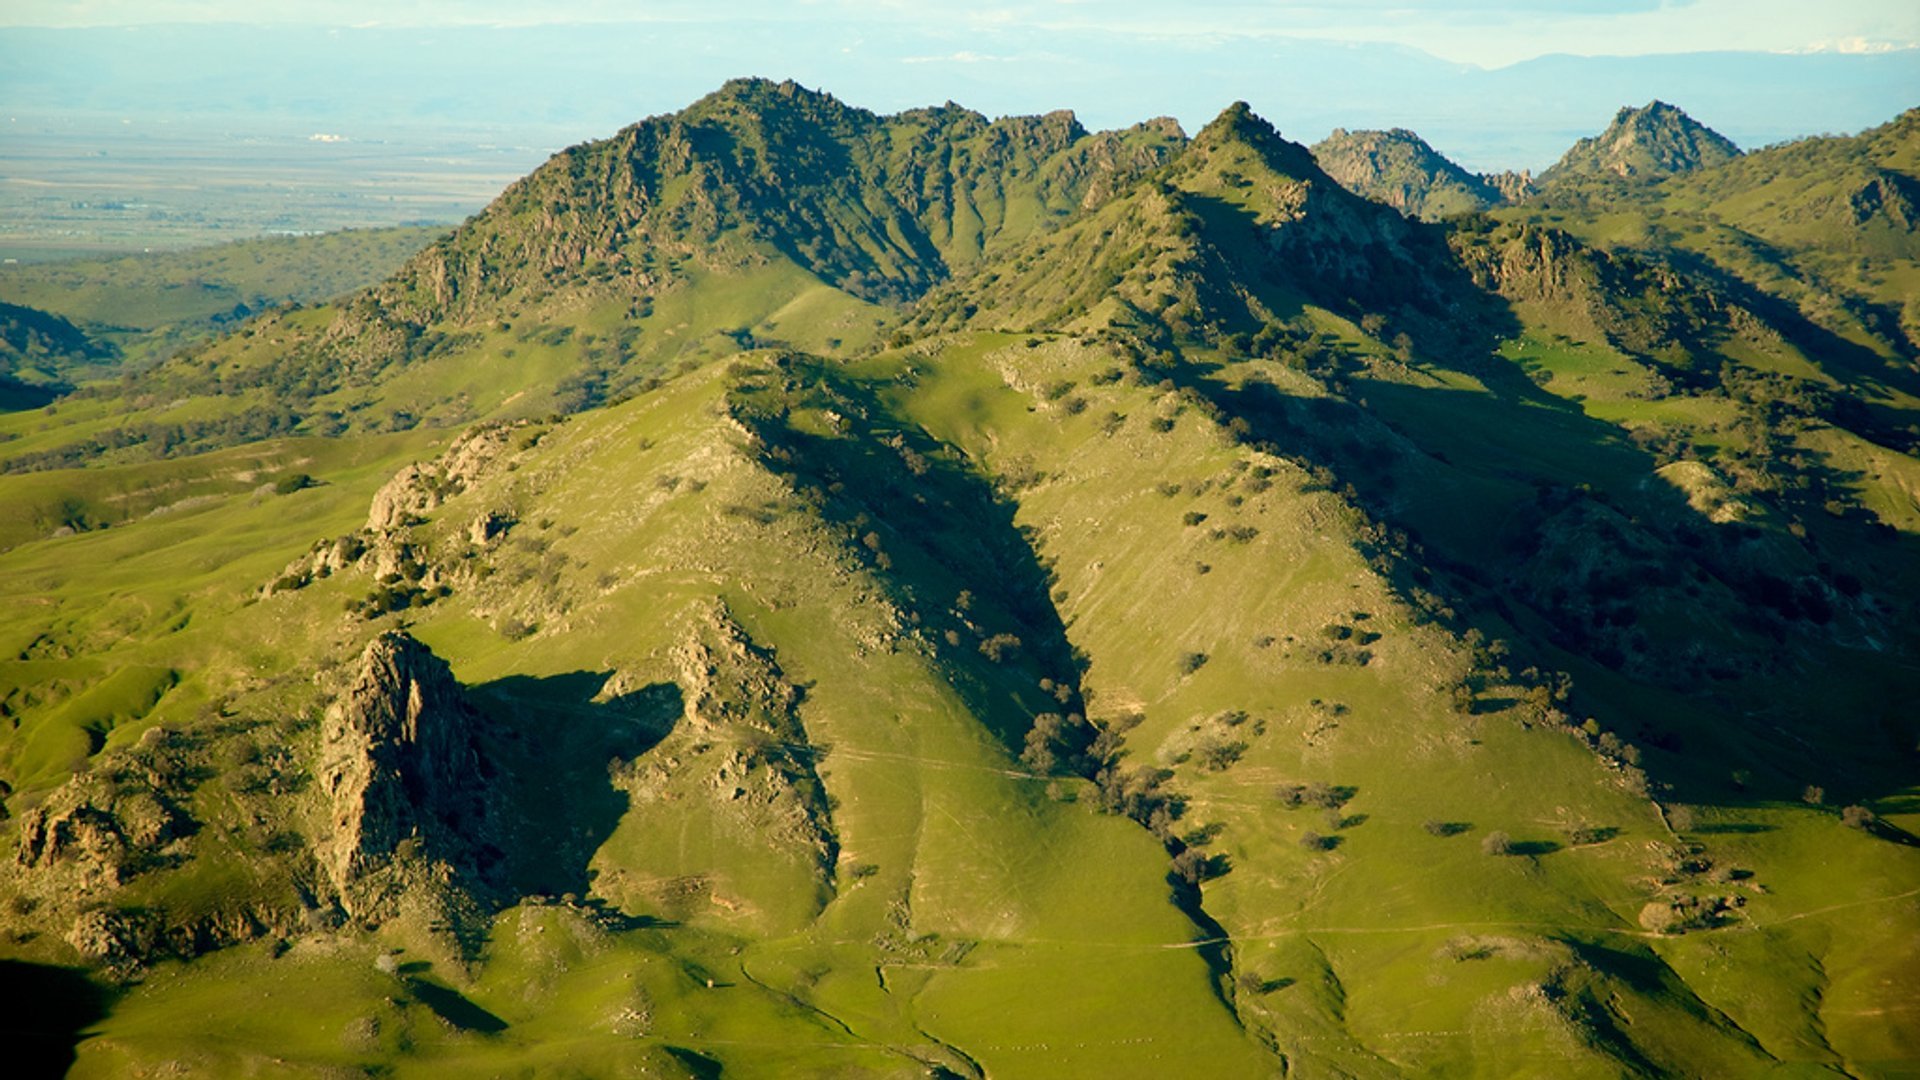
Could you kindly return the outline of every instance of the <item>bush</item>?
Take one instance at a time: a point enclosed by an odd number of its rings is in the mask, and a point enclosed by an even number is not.
[[[1248,748],[1248,742],[1237,740],[1209,742],[1198,749],[1197,756],[1203,767],[1210,771],[1217,772],[1225,771],[1238,761]]]
[[[280,495],[285,495],[314,486],[316,482],[308,473],[296,473],[280,478],[274,485],[274,493]]]
[[[1020,649],[1022,642],[1018,637],[1009,633],[994,634],[982,641],[979,647],[981,653],[994,663],[999,663]]]
[[[1510,836],[1503,831],[1497,830],[1488,834],[1483,840],[1481,846],[1485,854],[1496,856],[1505,856],[1513,853],[1514,848]]]
[[[1189,675],[1195,672],[1205,665],[1210,659],[1209,654],[1202,652],[1189,652],[1182,655],[1179,661],[1178,666],[1182,675]]]
[[[1877,820],[1876,815],[1866,807],[1859,805],[1848,805],[1841,811],[1841,819],[1844,824],[1850,827],[1865,830],[1871,829]]]

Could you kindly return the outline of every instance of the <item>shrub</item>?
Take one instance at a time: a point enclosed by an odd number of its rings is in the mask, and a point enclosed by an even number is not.
[[[1210,771],[1217,772],[1225,771],[1238,761],[1248,748],[1248,743],[1238,740],[1208,742],[1198,749],[1197,756],[1202,766]]]
[[[1182,655],[1179,661],[1178,666],[1182,675],[1189,675],[1195,672],[1205,665],[1210,659],[1209,654],[1202,652],[1189,652]]]
[[[991,636],[982,641],[979,647],[981,653],[994,663],[1000,663],[1009,656],[1018,651],[1022,643],[1019,637],[1009,633],[999,633]]]

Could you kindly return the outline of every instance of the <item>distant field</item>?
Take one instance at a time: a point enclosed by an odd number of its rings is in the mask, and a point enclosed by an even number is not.
[[[408,131],[366,134],[320,130],[239,131],[101,118],[89,119],[13,117],[0,144],[0,260],[21,263],[82,255],[195,247],[257,236],[302,234],[379,226],[455,223],[482,208],[509,183],[546,158],[554,147],[531,145],[528,140],[471,132]]]

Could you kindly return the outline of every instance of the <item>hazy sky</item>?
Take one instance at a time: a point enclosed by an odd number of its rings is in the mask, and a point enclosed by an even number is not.
[[[482,127],[515,144],[554,149],[687,104],[737,75],[789,78],[882,113],[953,100],[992,116],[1070,108],[1095,129],[1171,114],[1192,130],[1235,100],[1246,100],[1290,137],[1313,142],[1332,128],[1410,127],[1471,169],[1544,168],[1576,138],[1601,130],[1619,107],[1667,99],[1747,147],[1807,134],[1859,130],[1920,104],[1920,0],[675,0],[0,0],[0,106],[9,114],[161,125],[310,131],[398,140]]]
[[[977,3],[958,0],[352,0],[8,0],[0,6],[0,26],[104,26],[188,22],[417,26],[738,20],[744,26],[783,26],[797,51],[826,51],[851,44],[850,33],[910,25],[918,31],[1030,30],[1037,34],[1089,28],[1187,42],[1265,37],[1304,37],[1406,45],[1452,61],[1492,68],[1554,53],[1627,56],[1700,51],[1879,51],[1920,46],[1920,0],[1346,0],[1033,0]],[[933,71],[916,74],[938,98]],[[970,59],[957,49],[951,60]]]

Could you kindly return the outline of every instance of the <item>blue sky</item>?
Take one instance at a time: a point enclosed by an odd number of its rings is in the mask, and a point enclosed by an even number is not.
[[[1333,128],[1410,127],[1470,169],[1544,168],[1578,137],[1600,131],[1619,107],[1667,99],[1748,148],[1805,134],[1861,130],[1920,103],[1920,0],[881,0],[0,0],[0,106],[19,114],[179,126],[194,123],[406,141],[418,133],[477,128],[540,149],[603,136],[641,117],[678,109],[736,75],[790,78],[882,113],[952,100],[993,116],[1072,108],[1090,128],[1113,128],[1168,114],[1193,131],[1234,100],[1245,100],[1291,138],[1313,143]]]
[[[864,28],[911,27],[919,31],[1024,30],[1037,35],[1094,30],[1185,42],[1254,37],[1299,37],[1410,46],[1451,61],[1492,68],[1554,53],[1626,56],[1695,51],[1874,51],[1920,45],[1920,3],[1915,0],[1346,0],[1040,0],[970,3],[953,0],[750,0],[732,3],[688,0],[219,0],[10,0],[0,8],[0,26],[107,26],[183,22],[216,22],[364,26],[526,25],[577,22],[656,22],[729,20],[784,28],[797,50],[825,51],[844,46]]]

